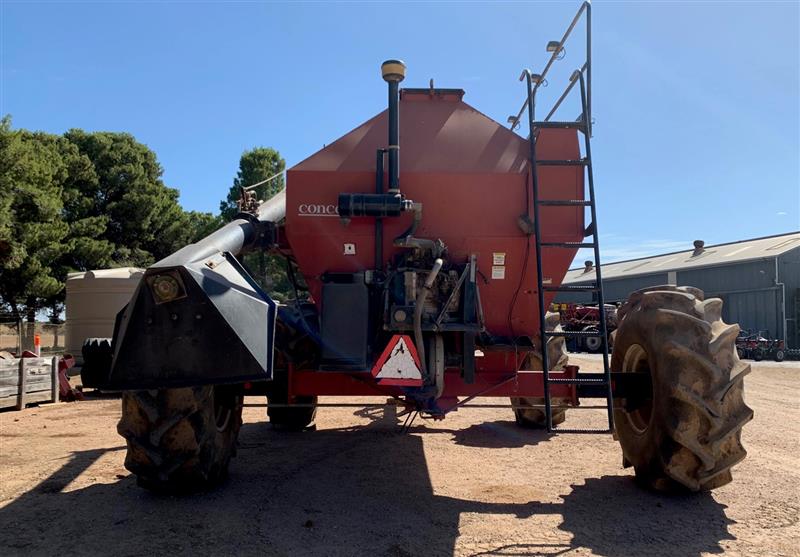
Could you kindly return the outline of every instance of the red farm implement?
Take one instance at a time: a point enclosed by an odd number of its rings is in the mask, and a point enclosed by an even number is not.
[[[244,395],[266,395],[270,422],[289,430],[312,426],[320,397],[375,396],[402,405],[410,414],[441,418],[477,397],[502,397],[522,427],[541,427],[555,433],[617,433],[626,464],[634,467],[640,479],[656,489],[709,489],[730,482],[730,468],[746,456],[738,435],[752,414],[742,401],[742,378],[750,368],[737,359],[733,344],[739,327],[721,322],[721,302],[693,288],[666,286],[635,292],[618,313],[613,359],[602,342],[603,372],[583,373],[567,363],[564,339],[607,337],[590,139],[592,130],[591,5],[585,2],[560,40],[547,43],[548,60],[542,73],[522,72],[526,100],[507,128],[465,103],[463,89],[399,88],[407,69],[400,60],[385,61],[380,69],[388,87],[388,108],[286,171],[286,189],[261,204],[247,190],[234,221],[150,267],[127,307],[117,316],[111,370],[99,383],[102,388],[125,391],[119,431],[129,443],[126,465],[145,486],[156,489],[197,489],[222,477],[236,446]],[[277,305],[255,282],[236,257],[253,250],[286,257],[290,282],[296,266],[309,290],[309,300]],[[564,44],[582,19],[586,30],[585,57],[576,66],[561,97],[545,115],[537,107],[537,95],[552,66],[564,57]],[[599,303],[597,330],[564,330],[547,310],[558,292],[593,291]],[[578,249],[592,250],[597,281],[591,286],[565,286],[561,282]],[[602,407],[604,424],[593,430],[565,428],[565,411]],[[582,110],[578,118],[554,119],[569,94],[577,96]]]

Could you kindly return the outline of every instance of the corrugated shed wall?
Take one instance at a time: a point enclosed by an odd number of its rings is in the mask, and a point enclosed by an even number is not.
[[[786,336],[787,346],[791,348],[800,348],[800,247],[785,253],[778,258],[779,274],[779,279],[784,285],[786,300],[786,307],[785,311],[787,335]]]
[[[726,322],[738,323],[742,329],[755,331],[764,330],[771,336],[782,335],[782,323],[780,319],[779,294],[775,282],[775,259],[746,262],[727,266],[715,267],[678,272],[678,280],[679,284],[696,286],[704,291],[707,297],[720,297],[723,301],[723,318]]]
[[[668,276],[666,272],[649,275],[604,280],[604,287],[605,302],[610,303],[623,302],[631,292],[645,287],[667,284]],[[560,293],[555,300],[559,303],[591,303],[596,301],[596,296],[591,293]],[[588,284],[592,280],[587,280],[584,284]],[[595,278],[592,272],[591,279]],[[572,284],[582,284],[577,282]]]
[[[606,301],[610,303],[623,302],[632,291],[643,288],[666,284],[668,280],[667,273],[656,273],[637,277],[629,277],[608,281],[604,281],[604,293]]]
[[[739,323],[742,329],[765,330],[772,336],[784,336],[783,306],[785,309],[785,338],[788,348],[800,348],[800,247],[784,254],[778,258],[778,278],[785,284],[785,291],[776,285],[776,258],[744,262],[728,265],[678,271],[674,274],[675,281],[670,281],[672,273],[665,272],[625,278],[604,280],[606,300],[611,303],[625,300],[632,291],[642,288],[675,282],[679,285],[690,285],[703,289],[707,297],[719,297],[723,299],[723,317],[727,322]],[[563,303],[573,302],[589,303],[593,300],[590,294],[561,293],[556,300]]]

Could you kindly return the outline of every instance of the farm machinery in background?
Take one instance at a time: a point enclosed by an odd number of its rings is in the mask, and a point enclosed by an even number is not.
[[[756,361],[761,361],[765,359],[772,359],[777,362],[781,362],[789,356],[800,356],[800,353],[796,354],[789,354],[786,348],[783,340],[769,338],[769,332],[765,330],[754,331],[742,330],[737,337],[736,342],[736,350],[740,359],[752,359]]]
[[[525,102],[506,128],[463,102],[464,90],[428,87],[399,90],[407,69],[398,59],[384,62],[380,69],[388,87],[388,108],[287,171],[285,190],[260,204],[245,198],[234,221],[150,267],[115,325],[111,370],[99,382],[102,389],[123,391],[119,432],[127,441],[126,465],[145,487],[160,490],[204,489],[224,477],[236,445],[245,400],[264,395],[270,422],[281,429],[307,430],[313,427],[320,397],[370,396],[402,406],[409,422],[418,414],[439,420],[479,397],[503,397],[521,427],[541,427],[552,433],[617,434],[625,465],[633,467],[640,482],[654,489],[700,491],[729,483],[733,466],[745,457],[739,434],[753,413],[743,402],[743,378],[749,370],[733,349],[738,327],[721,321],[721,301],[690,287],[662,286],[634,292],[618,311],[613,358],[603,344],[603,372],[584,373],[568,363],[563,340],[598,336],[594,331],[564,330],[548,310],[557,292],[593,291],[604,314],[591,150],[591,5],[585,2],[560,40],[547,43],[548,63],[539,75],[524,69]],[[285,256],[289,281],[298,269],[310,294],[307,300],[278,305],[255,282],[236,257],[252,250]],[[565,42],[583,16],[586,26],[586,58],[577,65],[562,96],[544,118],[537,112],[536,96],[553,64],[565,57]],[[567,269],[580,248],[592,249],[597,282],[590,286],[561,285]],[[603,427],[577,429],[564,426],[565,412],[600,407]],[[563,100],[577,89],[582,110],[578,118],[553,119]],[[598,320],[601,339],[607,336],[607,320]],[[527,120],[522,136],[513,131]]]
[[[609,339],[613,339],[613,333],[617,327],[617,305],[605,304],[603,312],[598,305],[570,303],[553,303],[550,310],[559,314],[561,327],[563,331],[586,333],[566,340],[567,351],[575,353],[579,352],[600,353],[607,341],[601,334],[601,320],[605,319],[605,329]],[[612,349],[613,345],[608,345],[608,351]]]

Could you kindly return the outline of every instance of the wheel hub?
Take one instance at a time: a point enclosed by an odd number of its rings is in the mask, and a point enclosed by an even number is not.
[[[642,398],[634,409],[625,413],[628,420],[633,429],[640,435],[646,432],[651,422],[653,406],[653,395],[651,391],[648,396]],[[622,372],[635,373],[644,373],[651,374],[650,370],[649,361],[647,353],[641,345],[636,344],[632,344],[625,353]]]

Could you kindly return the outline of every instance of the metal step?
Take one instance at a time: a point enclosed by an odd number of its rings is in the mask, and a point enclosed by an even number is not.
[[[606,379],[586,378],[582,378],[579,377],[575,378],[548,378],[549,383],[568,384],[607,384]]]
[[[598,292],[600,288],[596,286],[591,286],[577,285],[573,286],[567,285],[562,285],[560,286],[544,286],[543,289],[549,292]]]
[[[563,406],[556,409],[566,409],[571,411],[574,410],[607,410],[609,406],[603,405],[581,405],[577,406]],[[602,397],[578,397],[583,399],[588,398],[604,398]],[[539,409],[544,405],[538,405],[532,408]],[[554,405],[553,408],[557,408]]]
[[[582,336],[586,337],[601,336],[600,331],[545,331],[543,334],[548,337],[557,337],[561,336],[568,337],[578,337]]]
[[[540,129],[576,129],[585,133],[586,126],[585,122],[581,121],[537,121],[533,123],[533,127]]]
[[[588,160],[584,158],[579,159],[574,159],[552,160],[537,160],[536,162],[537,166],[585,166],[589,164]]]
[[[608,428],[602,429],[582,429],[560,428],[552,428],[550,432],[553,433],[580,434],[605,434],[612,433],[612,430]]]
[[[590,206],[592,201],[588,200],[541,200],[537,203],[541,206]]]
[[[569,248],[595,248],[595,243],[573,242],[541,242],[539,246],[546,247]]]

